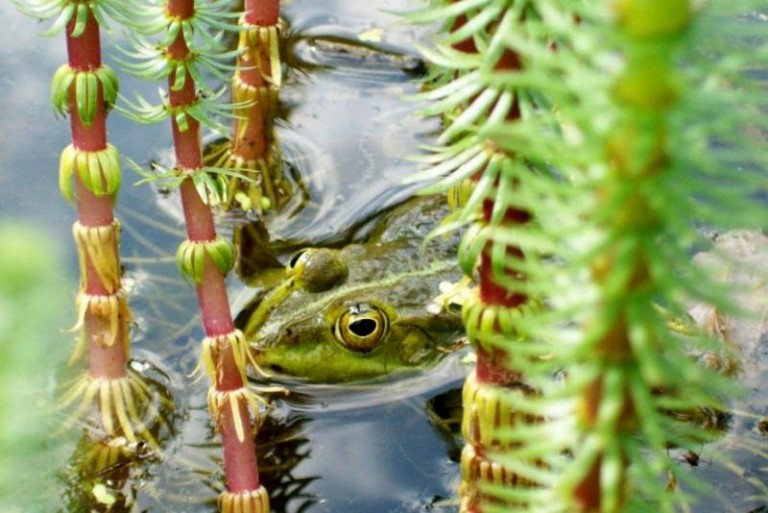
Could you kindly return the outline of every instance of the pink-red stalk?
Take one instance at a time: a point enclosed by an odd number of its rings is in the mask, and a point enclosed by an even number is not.
[[[88,346],[89,371],[90,377],[113,379],[127,377],[127,354],[126,331],[122,325],[114,335],[108,320],[102,316],[96,316],[89,309],[85,314],[83,327]],[[90,10],[83,33],[77,37],[72,36],[75,20],[70,21],[66,29],[66,40],[69,66],[76,71],[91,71],[101,67],[100,29]],[[99,87],[95,116],[91,126],[84,125],[79,116],[73,87],[70,93],[70,120],[72,143],[79,150],[91,152],[104,150],[107,146],[106,115],[102,91]],[[113,207],[113,198],[108,195],[97,196],[85,187],[78,173],[74,173],[76,206],[79,224],[91,228],[111,226],[114,222]],[[82,292],[91,296],[108,296],[117,293],[117,289],[111,289],[111,284],[102,282],[91,259],[86,258],[86,267],[82,270]],[[112,337],[116,337],[114,343],[107,345],[102,342]],[[116,242],[110,250],[116,255],[118,251]],[[120,262],[116,256],[114,262]],[[128,319],[121,319],[124,324]],[[119,270],[114,271],[119,276]]]
[[[235,493],[257,490],[260,486],[254,441],[249,429],[246,437],[238,439],[235,426],[237,422],[244,426],[251,426],[248,407],[239,408],[240,418],[235,420],[231,408],[223,408],[217,418],[217,428],[221,435],[228,490]],[[224,277],[210,259],[206,257],[202,278],[196,289],[204,330],[208,337],[227,335],[235,331],[230,310]],[[214,241],[217,236],[211,207],[202,200],[190,177],[182,182],[180,189],[188,239],[193,242]],[[191,116],[187,116],[188,126],[183,132],[173,116],[172,128],[177,166],[180,171],[191,175],[203,170],[200,123]],[[242,381],[231,345],[215,354],[217,367],[215,387],[218,392],[237,390],[247,385]],[[194,81],[188,73],[183,87],[179,90],[173,90],[174,77],[169,77],[169,100],[172,109],[191,104],[197,100]],[[167,8],[170,17],[183,19],[191,17],[194,12],[194,0],[169,0]],[[170,58],[183,61],[187,58],[189,51],[181,31],[168,50]]]

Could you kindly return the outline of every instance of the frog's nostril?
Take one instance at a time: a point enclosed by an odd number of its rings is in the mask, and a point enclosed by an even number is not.
[[[296,267],[297,264],[301,257],[305,254],[307,250],[300,250],[292,256],[288,263],[288,267],[292,269]]]
[[[294,278],[300,288],[312,293],[322,292],[332,289],[345,281],[348,275],[348,266],[340,259],[338,251],[327,248],[308,248],[296,253],[289,261],[287,267],[287,275]]]

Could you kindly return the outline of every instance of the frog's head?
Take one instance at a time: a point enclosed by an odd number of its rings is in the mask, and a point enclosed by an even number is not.
[[[425,196],[410,199],[379,218],[368,234],[364,243],[351,244],[340,249],[318,248],[302,250],[289,259],[283,274],[273,280],[259,283],[265,294],[241,314],[247,339],[253,343],[253,358],[264,370],[282,373],[317,382],[338,382],[371,378],[403,369],[427,366],[441,358],[455,343],[462,330],[460,315],[457,310],[427,308],[440,293],[439,284],[443,281],[457,281],[461,275],[455,260],[459,237],[455,232],[449,237],[436,237],[425,247],[424,239],[448,212],[443,197]]]
[[[254,353],[255,360],[263,369],[301,377],[314,382],[338,382],[372,378],[403,369],[425,366],[438,360],[446,351],[460,331],[460,317],[455,314],[427,314],[419,317],[399,315],[393,306],[377,300],[363,302],[347,299],[330,303],[319,311],[314,311],[286,322],[270,333],[269,326],[265,337],[257,343]]]
[[[427,306],[438,293],[438,283],[447,273],[456,272],[453,262],[440,262],[414,270],[397,273],[377,267],[367,267],[363,277],[347,269],[347,264],[360,264],[359,260],[348,261],[350,254],[359,257],[359,250],[340,251],[324,249],[306,251],[289,261],[284,282],[263,298],[245,329],[248,339],[254,341],[253,358],[262,369],[303,378],[310,381],[331,383],[371,378],[404,369],[426,366],[438,360],[452,348],[461,331],[460,313],[451,309],[430,312]]]

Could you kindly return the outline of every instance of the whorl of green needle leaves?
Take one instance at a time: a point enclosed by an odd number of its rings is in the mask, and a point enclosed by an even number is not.
[[[54,18],[52,25],[41,35],[46,36],[55,36],[65,28],[70,21],[75,20],[71,36],[79,37],[85,29],[89,13],[92,13],[101,28],[108,30],[107,16],[120,23],[133,18],[131,3],[120,0],[13,0],[16,6],[25,14],[43,20]]]
[[[62,65],[57,70],[52,78],[51,93],[51,101],[57,114],[65,116],[69,113],[71,88],[74,88],[74,95],[76,102],[77,114],[82,124],[88,128],[92,125],[95,115],[99,99],[99,85],[101,85],[104,104],[108,112],[113,108],[117,100],[119,88],[118,79],[114,71],[105,65],[91,71],[79,71],[71,68],[67,65]]]
[[[668,492],[665,475],[685,483],[690,477],[667,454],[668,447],[686,447],[710,439],[711,433],[668,412],[689,413],[705,408],[720,409],[734,385],[689,355],[719,347],[699,332],[684,336],[668,327],[686,316],[686,307],[697,300],[732,312],[727,287],[692,263],[693,250],[706,242],[698,227],[706,224],[720,229],[765,227],[765,207],[758,202],[756,191],[765,190],[766,153],[757,151],[765,101],[748,72],[768,64],[764,27],[759,22],[760,1],[715,0],[702,4],[684,0],[569,1],[565,0],[438,0],[410,17],[415,21],[444,23],[435,45],[423,51],[436,66],[422,96],[433,103],[426,113],[443,116],[447,129],[425,160],[430,167],[421,177],[443,179],[438,188],[456,187],[473,175],[477,185],[448,227],[473,223],[485,198],[495,202],[491,222],[470,230],[462,247],[465,267],[471,267],[484,245],[490,241],[495,280],[548,305],[509,319],[519,337],[503,342],[492,325],[479,338],[507,350],[512,366],[522,367],[540,394],[508,397],[517,411],[548,420],[544,424],[511,426],[504,434],[510,442],[506,464],[517,469],[522,479],[542,486],[494,492],[520,505],[504,511],[566,512],[583,506],[584,485],[594,485],[601,511],[648,511],[650,501],[656,511],[669,511],[694,499],[684,492]],[[506,208],[526,210],[535,222],[512,225],[501,223]],[[498,64],[506,51],[517,55],[522,69],[506,69]],[[457,42],[472,40],[475,52],[458,51]],[[504,249],[510,245],[521,248],[525,258],[510,256]],[[565,382],[553,381],[551,376],[565,368]],[[514,100],[520,115],[508,116]],[[527,280],[509,279],[523,274]]]
[[[196,2],[194,14],[190,18],[182,19],[169,16],[164,2],[136,3],[132,21],[128,25],[136,31],[129,38],[129,47],[120,49],[125,58],[118,60],[126,71],[148,80],[157,81],[172,77],[171,90],[180,91],[190,76],[194,80],[198,95],[193,103],[172,108],[165,93],[160,92],[163,99],[161,105],[154,105],[139,96],[135,102],[126,102],[128,107],[124,112],[131,118],[141,122],[154,123],[173,116],[181,131],[187,131],[190,117],[223,135],[229,131],[219,120],[231,116],[237,105],[221,102],[220,98],[226,91],[226,87],[214,92],[207,84],[208,79],[227,83],[235,69],[232,62],[237,55],[237,51],[228,51],[222,39],[227,31],[235,32],[239,30],[236,20],[239,14],[228,12],[232,5],[224,0],[205,3]],[[172,58],[168,49],[182,33],[189,51],[186,58],[181,60]]]
[[[179,187],[184,180],[191,179],[200,197],[205,204],[212,206],[220,205],[227,202],[228,194],[229,178],[248,179],[238,172],[229,169],[204,166],[198,172],[190,173],[176,168],[168,169],[157,163],[152,163],[151,169],[147,170],[129,158],[127,163],[135,172],[143,177],[136,185],[148,182],[157,182],[163,188],[171,190]]]

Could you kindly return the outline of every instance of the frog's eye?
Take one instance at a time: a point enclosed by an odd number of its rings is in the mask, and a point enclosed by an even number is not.
[[[390,323],[388,315],[382,310],[374,306],[366,304],[358,304],[351,307],[338,318],[333,327],[333,333],[336,340],[346,347],[354,351],[365,353],[369,352],[386,339],[389,332]]]

